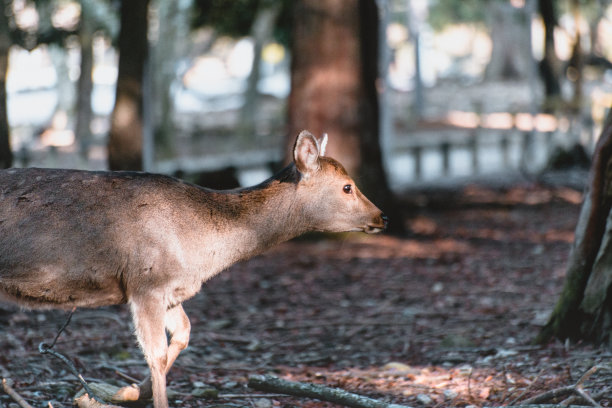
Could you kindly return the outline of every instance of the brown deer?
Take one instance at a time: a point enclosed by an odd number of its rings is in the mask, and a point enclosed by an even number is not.
[[[167,407],[166,375],[178,355],[188,344],[191,325],[180,303],[198,293],[205,281],[236,262],[247,259],[276,244],[309,231],[362,231],[375,234],[386,228],[387,218],[357,188],[340,163],[324,155],[326,136],[320,141],[304,130],[297,138],[294,147],[294,162],[272,178],[254,187],[222,191],[203,188],[163,175],[132,172],[98,172],[51,169],[10,169],[0,171],[0,298],[30,308],[57,308],[94,307],[126,303],[130,306],[138,339],[150,370],[150,377],[138,386],[124,387],[116,395],[117,400],[134,400],[152,395],[155,408]],[[165,330],[171,335],[168,345]]]

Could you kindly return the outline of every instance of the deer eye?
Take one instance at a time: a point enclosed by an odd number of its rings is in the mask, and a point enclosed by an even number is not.
[[[343,187],[343,189],[344,193],[349,194],[353,193],[352,192],[352,186],[349,184],[348,184]]]

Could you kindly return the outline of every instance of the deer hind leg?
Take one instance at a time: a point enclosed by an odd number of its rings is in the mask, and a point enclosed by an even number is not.
[[[170,344],[167,350],[167,357],[164,374],[167,374],[180,352],[186,348],[189,342],[190,330],[190,322],[181,305],[179,305],[168,310],[165,315],[165,327],[171,337]],[[151,376],[147,376],[140,384],[122,388],[123,392],[121,396],[123,401],[145,400],[152,398],[152,385]]]
[[[166,329],[170,335],[170,344],[168,349],[166,369],[165,373],[167,374],[178,356],[188,345],[189,341],[191,327],[189,319],[183,308],[180,304],[167,311],[165,321],[165,325]]]
[[[150,380],[154,404],[154,408],[168,408],[166,389],[166,369],[168,358],[168,346],[166,338],[164,324],[166,311],[162,301],[154,296],[150,296],[146,299],[138,298],[132,298],[131,307],[137,338],[142,349],[150,370]],[[135,385],[121,388],[112,398],[117,401],[132,401],[146,399],[145,392],[141,393],[140,386]],[[144,392],[146,385],[142,383]]]

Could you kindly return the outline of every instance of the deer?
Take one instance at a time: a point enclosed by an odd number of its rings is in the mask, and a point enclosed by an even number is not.
[[[213,190],[191,184],[169,176],[145,172],[93,171],[62,169],[8,169],[0,171],[0,300],[31,309],[56,309],[90,308],[126,303],[131,311],[136,337],[149,368],[149,376],[140,383],[122,387],[113,398],[116,402],[152,399],[155,408],[168,408],[166,376],[181,351],[188,346],[191,326],[181,303],[197,294],[207,280],[235,263],[252,257],[275,245],[310,231],[338,232],[359,231],[371,234],[385,230],[389,219],[364,196],[339,162],[325,155],[327,134],[320,139],[303,130],[294,141],[292,163],[271,178],[256,186],[226,190]]]

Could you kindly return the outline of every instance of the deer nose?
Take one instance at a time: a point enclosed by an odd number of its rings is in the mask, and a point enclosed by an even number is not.
[[[382,228],[386,229],[388,225],[388,223],[389,221],[387,216],[383,214],[382,213],[381,218],[383,221],[384,227]]]

